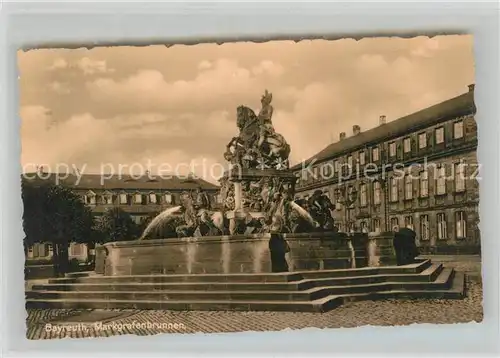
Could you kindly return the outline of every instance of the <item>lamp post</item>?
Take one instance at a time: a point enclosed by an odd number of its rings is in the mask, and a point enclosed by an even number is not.
[[[350,232],[351,227],[350,208],[355,202],[357,199],[357,192],[354,186],[344,187],[346,186],[341,186],[335,190],[337,201],[344,206],[345,211],[346,231]]]

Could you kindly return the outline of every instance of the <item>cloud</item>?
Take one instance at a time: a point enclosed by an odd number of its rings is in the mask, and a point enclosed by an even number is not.
[[[107,67],[106,61],[102,60],[94,60],[87,57],[84,57],[76,62],[76,66],[86,75],[114,72],[115,70]]]
[[[420,46],[419,46],[410,52],[414,56],[420,57],[431,58],[434,54],[434,52],[440,49],[440,44],[438,39],[436,38],[426,38]]]
[[[359,124],[363,132],[377,125],[379,116],[385,114],[390,121],[463,93],[474,80],[472,36],[444,36],[435,38],[343,40],[339,41],[268,42],[263,44],[243,43],[198,46],[148,47],[130,50],[125,47],[97,48],[79,55],[73,52],[73,58],[94,59],[98,64],[91,65],[87,59],[86,71],[66,58],[76,70],[63,78],[54,73],[39,74],[38,68],[44,68],[55,58],[63,58],[58,51],[45,59],[40,52],[24,54],[20,63],[23,104],[38,104],[54,109],[54,115],[45,115],[44,109],[24,108],[27,117],[47,119],[28,122],[32,125],[23,132],[23,161],[33,158],[50,161],[71,160],[98,163],[104,160],[117,163],[131,163],[148,159],[176,163],[205,158],[214,163],[223,161],[222,154],[228,141],[236,134],[236,107],[245,104],[257,112],[260,107],[260,98],[266,88],[273,93],[274,121],[276,131],[284,135],[292,149],[292,161],[296,162],[309,157],[337,139],[339,132],[352,133],[352,124]],[[67,83],[71,91],[62,102],[59,95]]]
[[[48,84],[49,89],[58,94],[62,95],[71,93],[71,89],[69,85],[66,83],[62,83],[58,81],[55,81]]]
[[[226,143],[233,133],[234,126],[229,121],[227,112],[218,112],[210,113],[204,118],[191,113],[178,117],[172,117],[159,113],[146,113],[118,116],[111,118],[97,118],[89,113],[74,115],[62,122],[54,123],[50,110],[42,106],[26,106],[21,108],[20,114],[22,122],[22,150],[21,161],[27,171],[32,170],[38,165],[55,170],[54,168],[74,165],[92,172],[100,172],[102,168],[112,168],[116,173],[119,167],[129,170],[136,170],[151,165],[149,169],[152,173],[170,168],[182,175],[192,172],[212,182],[216,182],[220,168],[221,157]]]
[[[56,70],[65,69],[69,67],[69,65],[67,61],[63,58],[56,58],[48,68],[50,70]]]
[[[253,74],[258,75],[267,74],[273,76],[281,76],[285,71],[284,67],[281,65],[273,62],[273,61],[266,60],[261,62],[260,61],[259,65],[252,68],[252,72]]]
[[[200,70],[204,70],[212,68],[212,63],[209,61],[205,61],[207,60],[200,62],[198,65],[198,69]]]
[[[211,68],[203,64],[204,70],[200,72],[191,80],[179,80],[168,82],[160,71],[144,69],[138,71],[133,75],[121,80],[117,80],[109,78],[101,78],[87,82],[87,88],[94,101],[113,103],[124,111],[130,110],[129,105],[140,111],[149,109],[175,111],[190,111],[194,108],[207,111],[234,108],[241,104],[255,103],[258,107],[261,93],[271,82],[261,76],[268,73],[275,75],[281,72],[280,66],[269,62],[263,62],[252,71],[239,65],[237,61],[229,59],[217,59]]]

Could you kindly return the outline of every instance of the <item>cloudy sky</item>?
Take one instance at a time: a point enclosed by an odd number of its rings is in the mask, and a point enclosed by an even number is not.
[[[237,133],[235,119],[237,106],[243,104],[259,111],[261,94],[267,89],[273,93],[274,116],[273,120],[276,130],[285,136],[292,148],[291,158],[293,163],[306,159],[337,139],[340,131],[351,132],[353,124],[359,124],[364,131],[377,125],[379,116],[384,113],[389,121],[463,93],[474,80],[473,36],[444,36],[432,38],[420,37],[411,39],[381,38],[354,40],[289,42],[206,44],[193,46],[107,47],[71,50],[58,49],[18,52],[22,146],[21,162],[26,171],[39,164],[54,170],[58,163],[74,165],[88,172],[135,164],[134,169],[150,163],[152,173],[163,164],[183,171],[194,165],[195,173],[212,181],[210,172],[200,168],[223,162],[222,154],[228,141]]]

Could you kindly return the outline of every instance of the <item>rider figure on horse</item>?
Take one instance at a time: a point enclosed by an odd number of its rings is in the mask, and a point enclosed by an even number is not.
[[[262,108],[258,115],[260,131],[259,136],[257,147],[261,148],[267,136],[274,132],[274,128],[272,124],[273,106],[271,105],[272,99],[272,94],[265,90],[265,92],[261,99]]]

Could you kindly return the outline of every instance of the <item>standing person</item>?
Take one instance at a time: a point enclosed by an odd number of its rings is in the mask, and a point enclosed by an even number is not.
[[[284,236],[281,232],[281,228],[282,226],[280,217],[273,217],[273,222],[271,225],[271,237],[269,241],[269,247],[271,259],[271,268],[272,272],[288,272],[289,270],[288,264],[286,260],[286,253],[290,252],[290,248],[288,244],[284,238]]]
[[[399,229],[395,233],[394,239],[393,243],[396,254],[397,265],[405,265],[410,264],[415,262],[415,258],[419,255],[418,249],[415,241],[416,237],[416,233],[412,230],[407,228]]]

